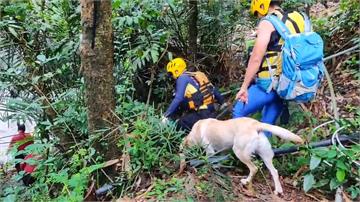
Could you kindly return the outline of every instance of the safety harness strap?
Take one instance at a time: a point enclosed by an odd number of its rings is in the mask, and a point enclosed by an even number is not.
[[[199,86],[199,90],[197,92],[193,93],[189,99],[189,105],[190,109],[199,110],[202,106],[206,106],[214,103],[214,99],[212,91],[213,87],[213,86],[208,80],[205,75],[196,75],[198,74],[202,74],[204,73],[189,72],[185,72],[193,79],[194,79]],[[198,77],[202,77],[203,78],[198,78]]]
[[[288,18],[288,14],[286,14],[287,18],[287,20],[289,20],[292,24],[296,32],[296,33],[300,33],[300,30],[298,26],[294,20],[289,17]]]

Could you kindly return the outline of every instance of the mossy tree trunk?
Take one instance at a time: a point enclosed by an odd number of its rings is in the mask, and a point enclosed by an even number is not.
[[[112,128],[116,125],[113,113],[115,109],[115,91],[114,87],[115,81],[113,74],[114,70],[114,58],[113,33],[111,21],[111,0],[80,0],[81,10],[82,36],[80,48],[81,52],[81,69],[83,73],[85,84],[85,93],[87,109],[88,127],[90,135],[100,135],[95,144],[95,148],[99,153],[103,154],[106,160],[117,158],[119,154],[116,145],[116,138],[114,137],[117,133],[112,132]],[[101,138],[105,141],[100,141]]]

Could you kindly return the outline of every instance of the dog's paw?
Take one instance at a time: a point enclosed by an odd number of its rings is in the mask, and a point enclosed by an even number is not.
[[[240,181],[243,185],[247,185],[249,182],[249,180],[247,179],[241,179]]]

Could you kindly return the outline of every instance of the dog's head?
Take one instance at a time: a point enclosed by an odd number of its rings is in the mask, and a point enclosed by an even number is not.
[[[189,137],[190,136],[186,136],[183,140],[181,144],[180,145],[180,151],[181,151],[185,150],[183,149],[188,147],[191,146],[190,144]]]
[[[181,152],[184,148],[193,146],[199,143],[200,140],[199,139],[200,135],[199,130],[200,125],[202,121],[201,120],[197,122],[196,122],[192,128],[190,132],[183,140],[183,141],[180,146],[180,147]]]

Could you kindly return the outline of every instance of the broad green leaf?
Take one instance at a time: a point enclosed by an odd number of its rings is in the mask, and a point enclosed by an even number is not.
[[[81,170],[81,172],[86,174],[87,175],[88,175],[94,171],[99,169],[103,167],[104,165],[104,163],[100,164],[98,164],[90,166],[91,167],[86,167]]]
[[[10,27],[8,27],[8,29],[12,35],[16,37],[17,39],[18,37],[18,35],[14,28]]]
[[[46,56],[41,54],[37,56],[37,59],[42,63],[44,63],[46,60]]]
[[[360,188],[355,185],[353,185],[347,189],[348,194],[350,191],[351,195],[351,198],[354,199],[358,196],[360,195]]]
[[[151,50],[151,53],[150,51],[153,63],[156,63],[158,59],[158,52],[155,50]]]
[[[329,151],[329,149],[327,148],[315,148],[317,149],[313,149],[312,152],[316,154],[318,156],[322,158],[328,157],[327,156],[327,155]]]
[[[47,80],[52,78],[54,75],[52,72],[49,72],[43,75],[44,79],[42,80]]]
[[[121,4],[121,0],[115,0],[114,2],[113,0],[112,7],[114,9],[118,9],[119,8]]]
[[[168,52],[168,59],[171,60],[173,59],[173,55],[172,52]]]
[[[337,188],[340,184],[337,180],[336,178],[332,178],[330,182],[330,189],[333,190]]]
[[[139,18],[138,17],[134,17],[133,21],[134,21],[135,24],[138,24],[139,22]]]
[[[339,168],[344,169],[342,170],[347,170],[348,169],[346,165],[345,165],[343,161],[339,160],[336,162],[336,167]]]
[[[316,188],[322,187],[323,186],[329,184],[329,181],[331,180],[327,179],[323,179],[315,183],[313,187]]]
[[[337,153],[335,150],[330,150],[327,155],[327,158],[332,158],[336,157]]]
[[[344,181],[345,179],[346,174],[344,170],[340,169],[337,169],[336,175],[337,179],[340,183]]]
[[[118,24],[121,28],[125,23],[125,19],[126,21],[125,17],[121,17],[120,19],[119,17],[119,22],[118,23],[120,24]]]
[[[307,192],[312,188],[315,183],[315,181],[314,176],[310,173],[306,175],[305,174],[304,179],[303,188],[305,192]]]
[[[312,155],[310,161],[310,169],[312,170],[316,168],[320,163],[321,162],[321,158],[317,157],[316,155]]]
[[[12,27],[17,29],[21,29],[22,27],[15,24],[8,24],[9,27]],[[17,23],[15,21],[11,21],[13,23]]]
[[[133,21],[132,22],[132,17],[126,16],[126,22],[128,26],[131,26]]]

